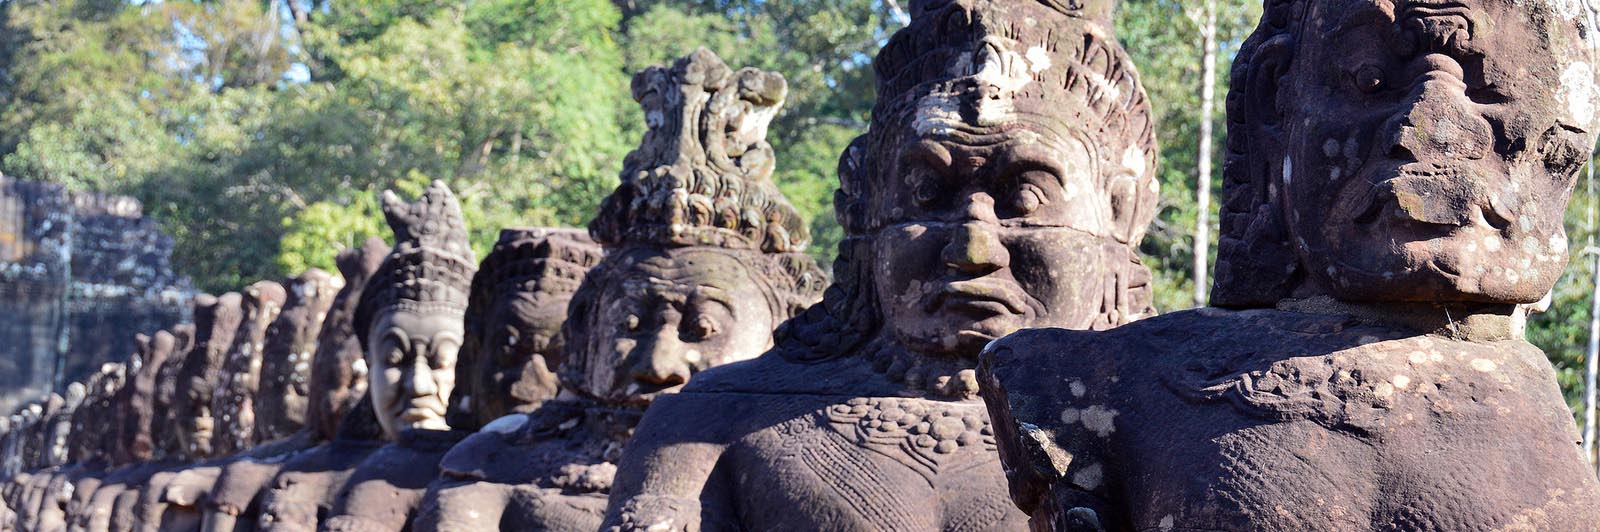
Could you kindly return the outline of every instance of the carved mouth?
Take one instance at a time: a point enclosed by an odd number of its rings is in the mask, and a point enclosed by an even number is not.
[[[924,312],[932,313],[942,308],[975,311],[987,314],[1026,314],[1028,308],[1021,289],[1013,283],[997,280],[981,280],[974,280],[949,282],[925,299],[923,307]]]
[[[1470,180],[1462,170],[1423,163],[1410,163],[1398,167],[1396,176],[1377,183],[1360,199],[1352,220],[1357,226],[1371,226],[1385,218],[1407,224],[1449,227],[1477,227],[1501,232],[1509,227],[1516,214],[1491,197],[1486,200],[1477,198],[1488,194],[1467,193],[1465,212],[1439,209],[1439,202],[1450,202],[1452,193],[1443,192],[1454,187],[1431,185],[1426,182],[1445,183],[1466,183],[1470,186]]]

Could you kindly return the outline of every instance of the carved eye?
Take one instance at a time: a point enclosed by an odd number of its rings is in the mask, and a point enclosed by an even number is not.
[[[1378,67],[1374,65],[1364,65],[1355,71],[1353,75],[1353,82],[1356,88],[1362,92],[1367,94],[1371,94],[1379,91],[1385,88],[1384,72]]]
[[[719,332],[720,328],[716,321],[709,316],[701,315],[696,319],[688,332],[690,340],[701,341],[716,336]]]
[[[1030,183],[1025,183],[1019,186],[1015,194],[1014,202],[1018,215],[1025,216],[1032,214],[1049,201],[1042,188]]]
[[[935,206],[939,198],[940,193],[939,186],[931,179],[919,179],[913,190],[913,199],[917,206],[922,207],[930,207]]]
[[[397,366],[403,362],[403,351],[397,347],[393,347],[388,350],[385,359],[386,363],[391,366]]]
[[[640,327],[640,318],[636,315],[630,314],[623,320],[623,327],[630,332],[637,332]]]

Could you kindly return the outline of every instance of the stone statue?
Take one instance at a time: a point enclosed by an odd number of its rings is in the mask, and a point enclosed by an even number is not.
[[[267,331],[276,320],[287,299],[287,292],[281,284],[271,281],[257,281],[243,291],[243,319],[226,356],[219,378],[219,387],[213,395],[212,409],[219,423],[214,444],[216,455],[229,455],[253,447],[256,421],[255,399],[259,386]]]
[[[173,358],[174,352],[178,345],[178,337],[167,331],[159,331],[149,339],[140,366],[124,388],[119,400],[123,401],[120,432],[117,439],[124,449],[124,459],[129,462],[145,462],[155,458],[157,445],[153,434],[158,424],[156,405],[160,377],[163,371],[170,368],[168,361]]]
[[[179,373],[176,390],[174,422],[177,429],[173,434],[179,441],[185,457],[198,460],[214,457],[215,421],[213,413],[213,396],[217,387],[225,356],[243,319],[243,296],[235,292],[230,292],[218,297],[202,294],[196,296],[194,314],[196,338]]]
[[[320,516],[330,512],[337,489],[342,486],[357,464],[380,445],[381,432],[368,402],[365,408],[356,408],[365,396],[367,377],[360,336],[353,331],[353,316],[367,282],[388,253],[390,247],[380,239],[372,238],[363,247],[340,252],[336,261],[344,280],[343,288],[336,294],[318,335],[308,382],[304,436],[318,445],[283,460],[260,496],[258,524],[261,531],[316,531]],[[241,513],[235,518],[245,520],[241,527],[250,524],[248,513]],[[226,530],[222,519],[212,519],[215,527]],[[225,513],[231,509],[217,508]]]
[[[558,387],[555,370],[561,358],[560,330],[567,317],[568,303],[588,271],[601,261],[602,249],[581,229],[503,229],[498,242],[474,276],[465,317],[466,329],[461,358],[457,362],[457,383],[450,426],[473,431],[507,414],[531,412],[544,402],[555,397]]]
[[[286,285],[288,297],[276,321],[268,328],[262,360],[261,375],[255,408],[256,412],[255,441],[264,443],[288,437],[304,427],[312,357],[323,322],[336,295],[345,286],[342,280],[320,269],[312,269],[289,280]]]
[[[176,412],[177,392],[179,377],[187,357],[195,342],[196,330],[194,324],[181,324],[172,328],[170,333],[173,338],[173,345],[171,353],[158,371],[153,399],[149,434],[152,444],[155,448],[154,455],[160,459],[173,459],[183,455],[183,446],[177,436],[178,426]]]
[[[1523,338],[1525,314],[1548,294],[1568,259],[1562,219],[1578,171],[1595,141],[1594,24],[1575,2],[1504,0],[1421,1],[1269,1],[1258,29],[1239,49],[1228,100],[1229,137],[1214,308],[1175,313],[1106,332],[1028,331],[997,341],[983,358],[983,392],[994,417],[1013,497],[1039,530],[1416,530],[1421,531],[1600,530],[1600,486],[1579,449],[1576,428],[1545,355]]]
[[[396,237],[396,245],[367,284],[356,311],[354,330],[364,336],[370,402],[389,444],[370,455],[356,469],[337,495],[331,516],[324,524],[328,531],[401,530],[408,523],[428,483],[436,477],[438,460],[465,434],[451,430],[445,419],[454,384],[456,359],[464,337],[464,316],[470,285],[477,264],[467,238],[467,230],[456,198],[443,182],[434,181],[416,203],[407,204],[390,191],[381,196],[384,214]]]
[[[193,498],[194,486],[211,483],[219,471],[213,460],[220,457],[217,451],[217,413],[213,408],[216,394],[226,393],[223,378],[226,359],[239,331],[247,329],[245,296],[235,291],[219,296],[197,295],[194,304],[195,339],[178,370],[172,407],[170,436],[177,452],[168,453],[169,467],[152,475],[139,491],[132,518],[133,528],[141,532],[198,529],[201,515]],[[186,490],[170,490],[174,485],[190,487]]]
[[[106,438],[96,436],[102,428],[99,421],[103,416],[102,411],[107,405],[106,397],[114,393],[120,387],[116,385],[116,364],[104,364],[97,372],[84,379],[85,397],[73,414],[71,435],[68,443],[70,459],[84,468],[84,472],[73,483],[74,489],[67,506],[68,530],[84,530],[91,515],[91,500],[105,476],[109,458],[105,448]]]
[[[771,180],[773,156],[764,134],[787,94],[782,76],[754,69],[734,70],[703,48],[669,66],[648,69],[635,77],[633,89],[650,126],[640,146],[625,161],[621,186],[604,203],[590,230],[608,254],[589,274],[570,305],[570,320],[563,326],[562,395],[529,414],[503,417],[454,448],[442,463],[442,479],[432,487],[415,524],[416,530],[593,530],[599,526],[618,457],[644,410],[655,397],[676,391],[699,370],[754,357],[770,347],[772,328],[819,298],[827,277],[802,250],[810,238],[804,223]],[[491,331],[505,327],[491,320],[484,325]]]
[[[259,512],[258,497],[293,453],[306,449],[318,443],[309,433],[298,431],[304,422],[307,387],[312,354],[319,331],[337,290],[343,285],[342,281],[321,270],[313,269],[288,281],[286,299],[282,310],[266,330],[254,407],[254,448],[224,465],[205,499],[205,530],[212,532],[233,531],[239,523],[254,525]]]
[[[1157,203],[1153,132],[1148,102],[1127,56],[1113,40],[1107,3],[1019,0],[918,0],[910,3],[912,24],[894,35],[875,60],[879,93],[870,128],[843,155],[835,210],[846,234],[826,298],[777,330],[774,349],[758,359],[707,371],[677,394],[656,399],[620,463],[603,528],[610,530],[957,530],[1021,529],[1026,518],[1008,500],[988,416],[977,396],[976,357],[987,342],[1025,327],[1109,328],[1151,313],[1149,274],[1133,253]]]

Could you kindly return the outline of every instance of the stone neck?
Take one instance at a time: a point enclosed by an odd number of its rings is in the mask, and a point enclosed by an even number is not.
[[[1464,341],[1482,343],[1509,340],[1524,340],[1525,336],[1528,306],[1512,304],[1387,302],[1379,304],[1343,302],[1324,295],[1309,298],[1280,300],[1275,308],[1285,311],[1326,315],[1347,316],[1366,321]]]

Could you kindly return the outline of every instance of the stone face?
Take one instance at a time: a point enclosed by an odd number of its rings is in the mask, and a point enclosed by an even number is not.
[[[158,331],[156,335],[141,341],[142,347],[138,367],[116,398],[118,409],[119,431],[115,434],[118,450],[115,462],[124,463],[147,461],[155,457],[156,441],[152,433],[156,419],[156,405],[158,380],[177,346],[178,338],[166,331]]]
[[[416,203],[407,204],[387,190],[382,197],[384,213],[398,241],[364,289],[355,316],[355,330],[364,337],[369,389],[375,411],[388,437],[393,440],[405,429],[448,430],[445,415],[455,381],[455,366],[464,335],[464,316],[471,279],[476,270],[476,262],[467,241],[466,230],[456,198],[442,182],[435,181]]]
[[[341,252],[336,260],[346,284],[334,297],[318,337],[308,385],[306,424],[301,435],[316,446],[296,453],[248,464],[236,465],[263,479],[257,487],[244,475],[228,475],[213,494],[216,513],[231,514],[235,528],[247,529],[254,524],[262,530],[316,530],[319,515],[329,514],[338,491],[353,472],[355,466],[380,445],[381,434],[368,399],[361,408],[367,385],[360,337],[353,329],[354,313],[368,280],[389,252],[389,246],[374,237],[362,247]],[[243,493],[253,488],[259,492],[254,503],[256,514],[251,513]],[[214,529],[228,529],[213,519]]]
[[[1551,287],[1567,258],[1560,220],[1578,167],[1595,140],[1591,30],[1566,3],[1504,0],[1386,3],[1271,1],[1255,34],[1242,44],[1229,97],[1229,147],[1215,301],[1222,306],[1152,318],[1108,332],[1045,330],[1017,333],[990,345],[980,378],[1014,499],[1038,530],[1600,530],[1600,486],[1577,446],[1577,431],[1545,356],[1523,338],[1526,313]]]
[[[1148,273],[1132,254],[1154,209],[1153,139],[1147,102],[1126,57],[1110,38],[1109,5],[991,0],[912,1],[912,25],[893,36],[875,61],[880,94],[869,132],[855,141],[842,158],[836,205],[846,235],[826,298],[777,330],[775,348],[757,359],[706,371],[677,394],[656,398],[619,463],[604,530],[780,529],[974,530],[1019,528],[1026,518],[1007,500],[993,435],[977,391],[974,366],[984,343],[1025,326],[1108,328],[1149,313]]]
[[[657,397],[678,391],[697,372],[725,363],[752,358],[769,347],[772,328],[818,298],[826,277],[812,261],[800,253],[810,235],[771,180],[772,152],[763,135],[787,92],[782,76],[753,69],[734,70],[703,48],[668,67],[651,68],[635,76],[633,90],[651,126],[640,146],[626,159],[621,185],[603,204],[589,231],[608,251],[586,277],[568,273],[599,252],[566,253],[565,268],[551,268],[554,261],[532,257],[491,257],[480,272],[538,268],[538,286],[582,280],[564,313],[544,318],[546,324],[565,322],[552,345],[564,386],[563,394],[530,411],[497,418],[444,455],[439,480],[429,488],[414,524],[418,530],[592,530],[599,526],[619,456],[646,407]],[[518,324],[539,316],[514,305],[535,294],[526,283],[520,289],[498,290],[519,314]],[[548,245],[572,248],[572,244],[551,234]],[[508,327],[488,321],[489,338]],[[515,369],[515,358],[495,364]]]
[[[457,385],[451,406],[458,410],[450,426],[472,430],[510,413],[527,413],[555,396],[558,388],[555,370],[562,357],[561,326],[566,321],[568,304],[587,272],[601,261],[601,248],[580,229],[502,229],[499,241],[474,276],[466,313],[467,333],[457,368]]]

